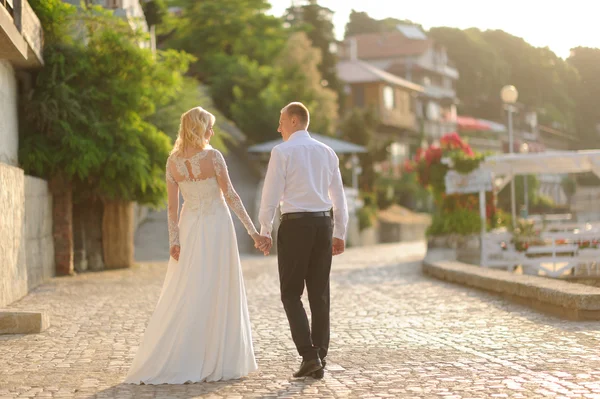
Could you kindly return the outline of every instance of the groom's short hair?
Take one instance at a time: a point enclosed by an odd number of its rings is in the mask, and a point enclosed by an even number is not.
[[[306,106],[300,102],[292,102],[283,108],[281,112],[287,112],[290,117],[295,116],[299,119],[300,122],[308,126],[310,119],[310,115],[308,110]]]

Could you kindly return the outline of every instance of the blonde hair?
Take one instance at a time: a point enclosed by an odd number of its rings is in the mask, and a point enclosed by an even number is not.
[[[178,135],[171,153],[181,153],[190,148],[195,148],[204,149],[208,143],[206,139],[206,134],[209,128],[215,124],[215,116],[201,107],[195,107],[182,114],[180,124]]]

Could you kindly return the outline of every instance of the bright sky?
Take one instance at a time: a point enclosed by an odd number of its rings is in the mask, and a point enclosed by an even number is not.
[[[448,26],[462,28],[476,27],[483,30],[490,29],[501,29],[516,36],[521,37],[536,47],[548,47],[561,57],[568,58],[570,48],[579,46],[600,48],[600,25],[596,8],[591,6],[598,0],[572,0],[566,1],[548,0],[392,0],[318,0],[319,4],[334,10],[334,22],[338,39],[342,39],[351,9],[367,12],[372,18],[379,19],[390,17],[410,20],[421,24],[427,29],[436,26]],[[269,0],[274,8],[269,12],[280,17],[293,0]]]

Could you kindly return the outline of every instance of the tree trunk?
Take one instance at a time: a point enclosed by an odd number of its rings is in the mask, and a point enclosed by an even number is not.
[[[102,240],[105,265],[107,269],[124,268],[133,266],[134,244],[134,215],[132,202],[118,201],[106,201],[104,204],[104,209],[102,225]]]
[[[74,255],[75,268],[78,272],[87,270],[96,271],[104,270],[102,235],[103,231],[102,227],[103,221],[104,204],[98,200],[88,201],[74,204],[73,213],[75,256]]]
[[[57,276],[71,275],[74,273],[73,252],[72,198],[72,185],[63,175],[58,175],[51,178],[49,186],[53,196],[53,233],[55,252],[55,268]]]

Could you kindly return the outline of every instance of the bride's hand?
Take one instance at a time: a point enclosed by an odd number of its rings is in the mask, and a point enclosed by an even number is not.
[[[263,237],[257,233],[256,233],[251,236],[254,242],[254,246],[258,249],[263,243]]]
[[[170,255],[177,261],[179,260],[180,252],[180,245],[175,245],[171,247],[170,248]]]
[[[267,255],[270,249],[270,238],[266,236],[262,236],[258,234],[253,234],[252,237],[254,241],[255,247],[256,248],[262,251],[266,255]]]

